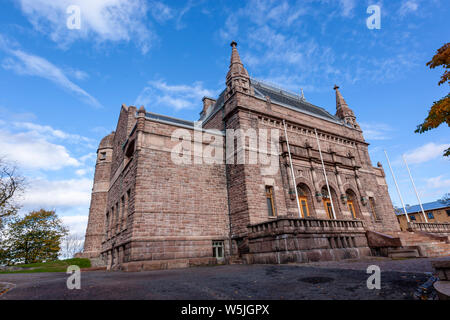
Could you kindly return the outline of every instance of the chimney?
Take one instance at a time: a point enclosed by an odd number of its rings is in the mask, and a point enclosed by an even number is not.
[[[201,115],[205,115],[209,108],[212,106],[216,103],[216,100],[208,97],[203,97],[202,102],[203,100],[203,109],[201,113]]]

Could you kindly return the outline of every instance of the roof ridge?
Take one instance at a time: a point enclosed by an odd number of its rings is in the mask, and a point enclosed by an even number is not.
[[[265,85],[274,89],[281,91],[290,95],[297,98],[300,100],[307,102],[306,99],[302,98],[302,96],[291,91],[285,89],[273,83],[255,78],[251,77],[250,80],[251,82],[255,82],[260,84]]]

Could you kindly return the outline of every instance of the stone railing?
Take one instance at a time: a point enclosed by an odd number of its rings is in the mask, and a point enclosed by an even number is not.
[[[409,222],[408,225],[408,229],[412,231],[418,231],[432,233],[445,233],[450,234],[450,223],[435,223],[415,222]]]
[[[364,224],[363,221],[357,220],[337,220],[319,219],[309,218],[305,219],[293,218],[278,218],[278,219],[252,225],[249,225],[248,228],[252,235],[272,234],[295,233],[330,233],[339,232],[365,232]]]

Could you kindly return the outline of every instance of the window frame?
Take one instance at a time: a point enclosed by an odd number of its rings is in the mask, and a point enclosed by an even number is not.
[[[349,200],[348,199],[347,204],[349,208],[349,210],[353,218],[353,219],[357,219],[357,218],[354,202],[352,200]]]
[[[328,219],[333,220],[333,214],[332,210],[331,201],[329,198],[325,198],[323,201],[324,206]]]
[[[216,258],[218,260],[223,260],[225,257],[225,250],[224,241],[222,240],[214,240],[212,241],[213,257]],[[220,248],[221,255],[219,254],[219,250]]]
[[[307,196],[299,196],[298,198],[300,206],[300,207],[302,214],[303,217],[308,217],[310,216],[310,212],[309,209]],[[306,214],[305,214],[303,206],[303,200],[306,208]]]
[[[265,189],[266,204],[267,204],[268,215],[270,218],[274,218],[277,216],[274,198],[274,190],[273,186],[266,186]],[[269,200],[271,205],[269,208],[269,202],[268,202]],[[272,214],[272,215],[270,214],[271,212]]]

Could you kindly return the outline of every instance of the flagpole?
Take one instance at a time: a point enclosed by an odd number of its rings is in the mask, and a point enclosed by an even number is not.
[[[391,172],[393,179],[394,180],[397,191],[398,194],[401,201],[402,206],[408,223],[410,222],[409,216],[408,216],[404,202],[400,192],[400,190],[397,183],[395,176],[390,163],[389,158],[387,154],[386,150],[384,150],[385,155]]]
[[[299,218],[302,218],[302,215],[300,207],[300,203],[299,203],[297,187],[295,176],[293,168],[292,159],[291,155],[289,142],[287,132],[285,120],[283,118],[283,122],[285,134],[287,145],[289,157],[291,173],[294,184],[294,188],[295,192],[297,205],[299,214]]]
[[[330,201],[332,209],[334,219],[336,220],[336,215],[333,202],[332,195],[330,190],[329,183],[327,177],[326,170],[324,164],[321,148],[320,143],[317,132],[316,128],[315,131],[315,133],[318,146],[319,152],[320,157],[323,170],[323,174],[324,174],[328,192],[329,198],[330,196]],[[326,210],[328,209],[326,208],[325,208]]]
[[[408,165],[406,159],[404,155],[403,154],[403,159],[409,174],[410,178],[411,181],[416,194],[416,196],[418,200],[422,213],[426,223],[428,223],[428,220],[425,213],[423,208],[422,203],[417,190],[412,176]]]

